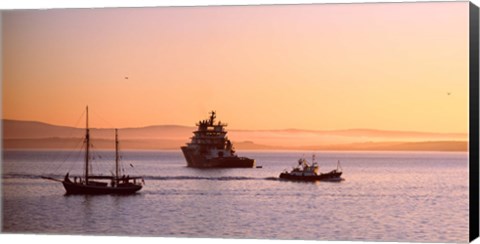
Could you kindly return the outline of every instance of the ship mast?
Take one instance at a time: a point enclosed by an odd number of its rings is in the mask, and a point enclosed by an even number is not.
[[[85,164],[85,184],[88,184],[89,166],[89,154],[90,140],[88,122],[88,105],[86,108],[86,135],[85,139],[86,145]]]
[[[210,115],[211,114],[209,122],[210,126],[213,126],[215,118],[216,118],[216,113],[215,111],[211,111]]]
[[[119,166],[118,162],[119,160],[118,147],[119,143],[118,142],[118,132],[117,134],[118,129],[115,129],[115,180],[118,185]]]

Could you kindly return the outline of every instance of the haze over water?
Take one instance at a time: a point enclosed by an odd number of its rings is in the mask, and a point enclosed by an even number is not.
[[[255,158],[262,169],[222,169],[202,170],[187,168],[180,151],[127,151],[122,153],[124,165],[130,168],[129,173],[145,176],[146,185],[139,194],[131,196],[66,196],[60,183],[39,179],[39,175],[45,174],[61,178],[68,170],[73,175],[82,175],[82,154],[77,151],[5,151],[2,165],[3,209],[3,222],[2,231],[12,233],[38,233],[114,235],[245,238],[338,240],[467,242],[468,232],[468,177],[468,153],[392,152],[326,152],[316,153],[322,173],[335,168],[337,159],[341,161],[346,181],[338,183],[301,183],[280,181],[276,179],[281,171],[295,166],[297,159],[303,155],[309,158],[312,152],[300,151],[252,151],[239,153],[243,156]],[[105,172],[112,168],[113,151],[97,151],[94,170]]]

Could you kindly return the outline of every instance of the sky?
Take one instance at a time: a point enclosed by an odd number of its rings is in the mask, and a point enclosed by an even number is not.
[[[391,130],[468,133],[468,2],[442,2],[435,3],[333,4],[272,6],[182,7],[7,11],[2,13],[2,46],[3,56],[2,99],[3,119],[33,120],[59,125],[74,125],[86,105],[101,118],[90,123],[97,127],[136,127],[165,124],[192,125],[199,120],[207,118],[209,110],[217,110],[218,118],[234,129],[287,129],[328,130],[362,128]]]

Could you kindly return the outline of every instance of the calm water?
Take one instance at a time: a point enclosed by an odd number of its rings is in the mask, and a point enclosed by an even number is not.
[[[128,196],[66,196],[60,183],[40,179],[39,175],[44,174],[61,178],[68,171],[73,175],[81,175],[82,153],[78,151],[4,151],[2,166],[2,180],[3,196],[2,200],[3,232],[16,233],[33,233],[197,237],[283,239],[343,240],[432,242],[468,242],[468,155],[464,153],[420,153],[404,152],[400,153],[326,152],[316,154],[322,173],[336,167],[336,161],[341,160],[345,181],[338,183],[301,183],[280,181],[276,179],[281,171],[291,168],[302,155],[310,156],[310,152],[240,152],[241,156],[254,157],[262,169],[225,169],[203,170],[187,168],[180,151],[123,151],[123,163],[131,175],[145,175],[146,185],[139,194]],[[113,152],[98,150],[93,171],[111,172]]]

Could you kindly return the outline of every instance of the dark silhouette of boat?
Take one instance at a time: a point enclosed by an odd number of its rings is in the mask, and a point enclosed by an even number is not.
[[[141,189],[144,183],[143,177],[120,176],[118,147],[119,146],[117,129],[115,129],[115,175],[111,176],[91,175],[89,171],[89,161],[90,157],[89,153],[90,149],[90,136],[88,124],[88,106],[86,109],[86,133],[84,141],[85,147],[85,160],[84,177],[74,177],[72,182],[68,173],[66,174],[63,180],[60,180],[49,177],[42,177],[42,178],[61,182],[66,190],[66,194],[131,194],[135,193]]]
[[[279,178],[284,180],[301,181],[307,181],[311,182],[318,181],[341,181],[345,179],[341,178],[342,173],[340,163],[340,161],[337,162],[337,168],[327,173],[319,173],[319,165],[315,162],[315,158],[313,155],[312,160],[312,164],[310,165],[305,158],[300,158],[298,161],[298,166],[293,168],[291,172],[285,171],[280,174]]]
[[[220,122],[215,123],[216,113],[212,111],[208,120],[199,121],[197,130],[193,132],[194,136],[191,138],[191,142],[181,148],[182,151],[187,162],[187,167],[204,168],[250,168],[255,167],[255,160],[249,158],[236,156],[232,142],[226,136],[227,132],[224,127],[228,125]]]

